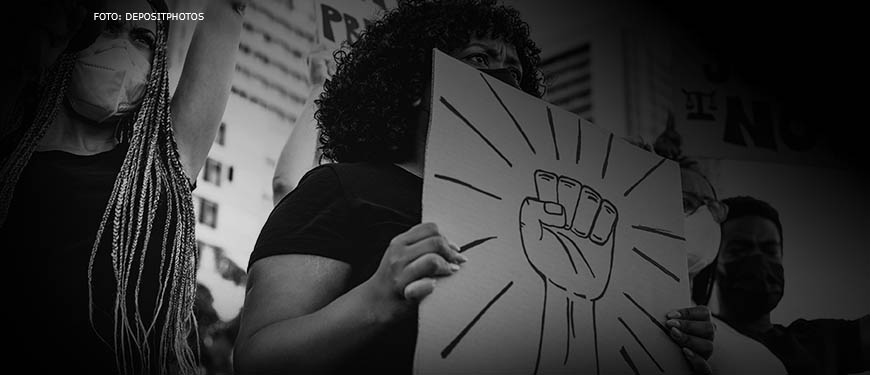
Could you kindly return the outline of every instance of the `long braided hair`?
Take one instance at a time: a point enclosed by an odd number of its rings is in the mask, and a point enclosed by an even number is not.
[[[123,373],[169,373],[170,367],[182,374],[195,374],[198,364],[198,351],[191,348],[190,334],[196,334],[196,323],[193,313],[196,291],[195,281],[197,256],[194,231],[195,220],[190,183],[180,162],[170,120],[170,101],[167,57],[168,21],[158,21],[154,56],[146,91],[140,107],[126,124],[122,141],[128,143],[128,149],[101,220],[91,252],[88,269],[90,318],[94,327],[94,286],[93,269],[98,252],[109,250],[115,283],[113,334],[110,342],[114,349],[118,370]],[[32,116],[27,116],[28,111],[14,110],[4,121],[3,136],[21,130],[22,134],[17,146],[3,161],[1,173],[6,179],[0,191],[0,225],[4,225],[18,178],[63,104],[77,52],[64,52],[40,80],[39,98]],[[146,256],[159,256],[159,285],[153,312],[140,312],[139,296]],[[162,241],[160,254],[148,254],[148,243],[153,240]],[[147,0],[157,12],[166,12],[168,8],[163,0]],[[110,234],[108,246],[100,247],[105,234]],[[162,233],[152,233],[156,225],[162,229]],[[151,347],[155,339],[158,347]],[[156,356],[156,365],[150,360]],[[152,317],[146,321],[142,315]]]

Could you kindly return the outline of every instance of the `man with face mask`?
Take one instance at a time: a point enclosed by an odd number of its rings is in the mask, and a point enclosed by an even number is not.
[[[721,238],[720,224],[725,221],[730,211],[728,204],[718,200],[713,186],[693,163],[682,162],[681,167],[681,177],[685,220],[684,224],[686,239],[688,267],[693,301],[701,306],[708,303],[715,275],[716,261]],[[714,374],[743,374],[748,373],[785,374],[786,370],[780,362],[759,343],[742,334],[714,316],[712,321],[716,327],[714,346],[715,357],[711,357],[709,363]]]
[[[870,315],[851,321],[834,319],[798,320],[787,326],[771,323],[770,314],[784,295],[784,269],[782,265],[783,249],[783,234],[778,212],[766,202],[750,197],[736,197],[723,200],[730,207],[727,217],[722,224],[722,239],[716,269],[720,309],[718,317],[732,328],[761,343],[782,362],[789,374],[837,374],[854,373],[870,370]]]

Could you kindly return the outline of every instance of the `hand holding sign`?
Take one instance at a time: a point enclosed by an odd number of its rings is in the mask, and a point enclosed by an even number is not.
[[[618,212],[613,204],[599,195],[594,189],[566,176],[558,176],[548,171],[538,170],[534,174],[537,197],[527,197],[522,203],[520,209],[520,229],[523,248],[529,262],[535,270],[550,282],[577,296],[595,300],[603,294],[612,266],[616,224],[618,219]]]

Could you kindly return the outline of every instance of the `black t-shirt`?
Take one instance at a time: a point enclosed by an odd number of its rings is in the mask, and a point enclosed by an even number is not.
[[[6,221],[0,230],[0,242],[9,257],[4,277],[12,295],[7,301],[9,314],[6,323],[12,334],[7,337],[13,348],[6,354],[30,373],[77,373],[100,374],[117,373],[111,344],[113,335],[112,325],[115,284],[109,250],[112,229],[108,226],[93,267],[94,325],[106,343],[95,334],[89,318],[88,265],[95,238],[118,173],[126,155],[127,147],[123,144],[110,151],[88,156],[76,155],[61,151],[35,152],[20,176]],[[144,320],[152,317],[160,257],[153,252],[159,251],[164,220],[157,220],[152,237],[148,250],[139,299]],[[161,207],[157,215],[165,212]],[[155,353],[159,348],[152,346]]]
[[[859,320],[822,319],[810,320],[798,319],[786,327],[778,324],[763,334],[755,337],[783,362],[789,374],[793,375],[804,374],[842,374],[855,373],[867,370],[862,362]]]
[[[392,164],[352,163],[338,163],[317,167],[304,176],[297,187],[277,205],[264,225],[250,259],[249,266],[258,260],[272,255],[289,254],[305,254],[321,256],[345,262],[351,266],[351,281],[345,287],[346,292],[366,280],[376,271],[382,257],[392,238],[421,222],[422,179]],[[343,365],[339,372],[370,373],[411,373],[417,330],[416,312],[376,339]]]

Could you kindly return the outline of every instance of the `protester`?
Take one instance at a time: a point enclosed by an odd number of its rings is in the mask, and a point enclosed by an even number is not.
[[[67,28],[23,30],[26,40],[48,40],[48,50],[24,51],[39,54],[38,58],[22,56],[22,61],[52,64],[44,70],[39,66],[17,71],[41,75],[37,78],[21,77],[17,82],[15,103],[5,103],[1,142],[3,182],[0,199],[0,239],[12,257],[6,285],[13,285],[12,303],[14,315],[9,355],[25,373],[115,374],[120,373],[196,373],[197,349],[189,345],[194,332],[195,262],[194,214],[190,193],[214,138],[228,98],[245,5],[244,0],[216,0],[208,2],[194,34],[176,92],[170,98],[167,61],[167,40],[171,21],[126,20],[126,13],[167,13],[169,9],[163,0],[40,2],[41,7],[60,7],[42,15],[63,15],[64,7],[76,9],[78,17],[59,19]],[[118,20],[93,21],[95,12],[120,14]],[[59,30],[77,33],[71,36],[47,35]]]
[[[838,374],[855,373],[870,370],[870,314],[855,320],[832,319],[796,320],[787,326],[771,323],[770,313],[777,306],[784,294],[783,241],[783,229],[777,210],[767,203],[752,197],[740,196],[723,200],[729,207],[729,213],[722,225],[722,240],[718,258],[716,281],[719,287],[719,318],[735,330],[761,343],[782,362],[789,374]]]
[[[250,259],[248,285],[233,361],[238,373],[305,372],[411,372],[417,331],[417,304],[433,290],[437,278],[457,273],[465,259],[433,223],[421,223],[422,177],[433,47],[528,93],[540,97],[543,89],[539,67],[539,50],[529,38],[528,28],[514,9],[496,5],[494,1],[450,0],[437,2],[413,0],[400,2],[399,7],[368,27],[357,42],[336,54],[337,71],[325,84],[315,117],[318,122],[323,156],[335,162],[312,169],[292,192],[277,205],[262,230]],[[691,365],[698,371],[708,372],[709,339],[694,336],[697,330],[711,330],[709,320],[694,321],[684,315],[681,326]]]
[[[698,161],[682,154],[682,138],[675,128],[672,115],[669,117],[666,128],[657,138],[653,146],[647,145],[638,140],[628,140],[632,143],[678,163],[680,167],[681,182],[683,198],[684,230],[686,241],[687,263],[692,301],[700,306],[706,306],[710,299],[710,294],[714,285],[716,264],[721,238],[721,224],[728,216],[728,206],[719,199],[713,184],[703,171]],[[717,354],[707,360],[713,374],[731,374],[738,375],[750,373],[777,374],[786,374],[785,370],[781,363],[760,344],[736,331],[715,317],[711,317],[714,328],[713,352]]]

